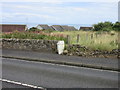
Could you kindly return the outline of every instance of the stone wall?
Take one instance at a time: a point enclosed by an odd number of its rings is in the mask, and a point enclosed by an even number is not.
[[[111,51],[106,51],[96,50],[92,50],[86,47],[87,46],[82,46],[78,44],[79,45],[75,44],[76,45],[72,44],[74,45],[68,45],[64,51],[65,52],[62,54],[66,55],[71,55],[69,56],[73,55],[87,57],[100,57],[111,58],[115,57],[116,58],[120,58],[120,49],[114,49]]]
[[[26,50],[43,51],[41,52],[47,51],[56,52],[57,51],[57,47],[56,49],[57,45],[56,47],[58,41],[54,40],[43,40],[29,39],[1,39],[2,43],[1,42],[2,46],[1,44],[2,48],[11,49]]]
[[[44,40],[28,39],[1,39],[0,42],[0,48],[12,49],[27,50],[37,51],[42,52],[46,52],[46,51],[50,53],[50,52],[57,53],[57,42],[59,41],[53,40]],[[91,50],[88,48],[84,46],[78,45],[67,45],[65,48],[64,52],[62,53],[65,55],[71,55],[69,56],[73,55],[77,56],[90,57],[111,57],[120,58],[120,49],[115,49],[111,51],[105,51],[95,50]]]

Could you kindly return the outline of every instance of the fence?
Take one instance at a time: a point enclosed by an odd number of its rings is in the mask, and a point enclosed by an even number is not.
[[[67,35],[67,44],[71,44],[71,40],[73,38],[69,35]],[[76,40],[77,45],[80,41],[80,37],[81,38],[80,34],[77,34],[76,39]],[[91,34],[90,39],[92,39],[95,37],[93,36],[95,35]],[[86,40],[88,40],[89,39],[89,35],[86,35]],[[96,34],[96,39],[98,37]]]
[[[92,43],[100,44],[105,43],[109,42],[109,44],[118,44],[118,39],[111,40],[112,41],[108,40],[107,42],[107,39],[111,39],[110,38],[112,39],[112,37],[108,38],[109,37],[107,35],[103,37],[100,35],[96,33],[94,34],[86,34],[85,36],[81,36],[83,35],[77,34],[77,35],[73,37],[74,36],[67,35],[67,44],[74,44],[72,43],[77,44],[81,44],[81,42],[84,42],[94,44]],[[106,42],[104,41],[106,40]],[[107,38],[106,38],[106,37],[107,37]]]

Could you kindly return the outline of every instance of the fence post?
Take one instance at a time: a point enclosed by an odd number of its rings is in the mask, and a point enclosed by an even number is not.
[[[87,39],[85,40],[88,40],[88,36],[90,35],[86,34],[85,38]]]
[[[96,35],[95,33],[97,39],[98,35],[96,32]]]
[[[77,36],[77,43],[79,43],[80,37],[79,33]]]
[[[70,45],[70,35],[67,35],[67,44]]]
[[[91,39],[93,39],[93,34],[91,34]]]

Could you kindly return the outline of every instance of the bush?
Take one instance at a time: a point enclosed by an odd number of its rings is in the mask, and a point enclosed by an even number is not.
[[[94,29],[92,30],[97,31],[109,31],[113,30],[113,24],[110,22],[101,22],[97,24],[95,24],[93,25]]]
[[[95,24],[93,25],[94,29],[92,30],[97,31],[114,31],[112,30],[116,31],[120,31],[120,22],[113,23],[111,22],[101,22],[97,24]]]
[[[35,27],[33,27],[28,30],[29,31],[38,31],[40,30]]]
[[[116,22],[113,26],[113,29],[116,31],[120,31],[120,22]]]
[[[50,33],[54,31],[52,29],[48,29],[43,31],[46,33]]]

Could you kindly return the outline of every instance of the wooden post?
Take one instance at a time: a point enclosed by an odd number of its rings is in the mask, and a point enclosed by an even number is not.
[[[93,39],[93,34],[91,34],[91,39]]]
[[[97,39],[98,35],[96,32],[96,35],[95,33]]]
[[[86,36],[86,40],[88,40],[88,36],[89,36],[87,32]]]
[[[79,33],[77,36],[77,43],[79,43],[80,37]]]
[[[67,44],[70,45],[70,37],[71,36],[67,35]]]

